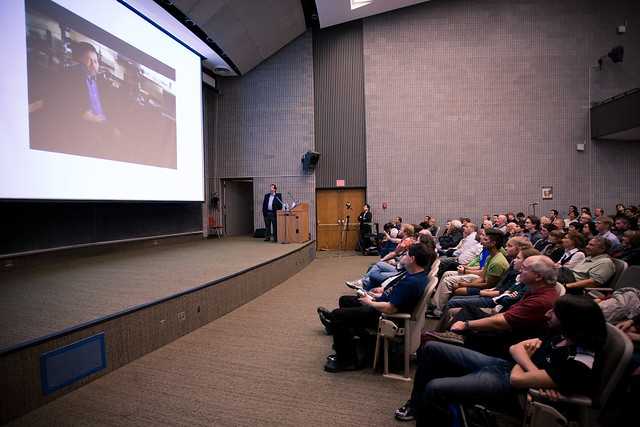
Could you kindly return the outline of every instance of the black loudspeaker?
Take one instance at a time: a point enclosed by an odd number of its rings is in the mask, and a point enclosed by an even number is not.
[[[611,62],[617,63],[622,62],[624,57],[624,50],[623,46],[616,46],[608,53],[608,57],[613,61]]]
[[[306,171],[311,171],[316,168],[315,167],[318,162],[320,157],[320,153],[313,151],[307,151],[304,155],[301,160],[303,165],[303,169]]]

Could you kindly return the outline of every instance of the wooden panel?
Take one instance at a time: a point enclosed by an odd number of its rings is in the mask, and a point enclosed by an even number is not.
[[[331,190],[317,190],[316,201],[317,211],[316,215],[317,221],[317,246],[319,250],[332,249],[341,249],[341,242],[344,242],[342,249],[349,250],[355,250],[358,238],[358,228],[357,218],[361,210],[365,200],[365,189],[333,189]],[[350,208],[346,207],[349,202]],[[349,225],[346,227],[347,219]]]

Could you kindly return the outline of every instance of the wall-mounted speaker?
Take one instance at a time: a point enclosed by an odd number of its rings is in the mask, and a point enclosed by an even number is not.
[[[313,151],[307,151],[301,159],[303,167],[303,170],[308,172],[314,170],[316,165],[318,162],[320,157],[320,153]]]

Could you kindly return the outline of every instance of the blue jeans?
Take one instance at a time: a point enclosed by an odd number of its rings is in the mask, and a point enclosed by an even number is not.
[[[482,404],[496,408],[505,408],[513,409],[517,395],[510,383],[510,373],[513,366],[513,362],[490,356],[462,347],[444,343],[430,341],[418,350],[418,365],[415,375],[410,404],[416,411],[417,425],[445,426],[450,422],[447,408],[449,404]]]
[[[381,284],[389,277],[399,274],[400,272],[396,267],[382,261],[379,261],[369,270],[363,279],[363,288],[366,290],[370,290],[377,287]]]
[[[483,308],[492,308],[496,306],[496,304],[491,297],[485,297],[477,295],[470,296],[455,296],[448,301],[447,305],[447,309],[454,308],[463,308],[469,306],[475,306]]]

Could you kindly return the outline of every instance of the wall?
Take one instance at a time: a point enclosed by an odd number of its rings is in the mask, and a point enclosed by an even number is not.
[[[270,183],[277,183],[286,203],[293,199],[310,202],[311,224],[315,224],[315,175],[302,172],[301,159],[306,151],[314,149],[314,112],[312,36],[308,31],[241,78],[220,79],[220,93],[217,104],[218,110],[215,144],[209,147],[214,161],[212,185],[216,188],[222,178],[254,178],[254,224],[256,228],[264,227],[261,210],[263,195],[268,192]],[[312,234],[315,235],[315,227],[311,226]]]
[[[632,1],[561,1],[541,0],[435,1],[364,19],[364,45],[368,197],[377,220],[383,221],[398,214],[415,223],[428,213],[441,219],[465,214],[477,219],[484,213],[509,210],[528,210],[528,202],[538,202],[537,213],[556,207],[564,213],[569,204],[612,207],[617,201],[640,202],[640,143],[589,142],[588,111],[590,88],[592,100],[602,99],[640,85],[640,29],[640,3]],[[588,68],[618,43],[625,46],[625,61],[617,65],[606,59],[602,71]],[[541,201],[541,186],[553,186],[554,201]],[[622,36],[616,35],[616,27],[627,19],[629,32]],[[587,144],[584,152],[575,151],[577,142]],[[389,209],[383,213],[380,205],[388,201]]]
[[[322,154],[316,170],[317,188],[331,188],[336,186],[336,179],[344,179],[346,187],[366,187],[366,138],[364,87],[364,71],[362,41],[362,21],[358,20],[326,29],[313,31],[313,42],[315,102],[315,149]]]

